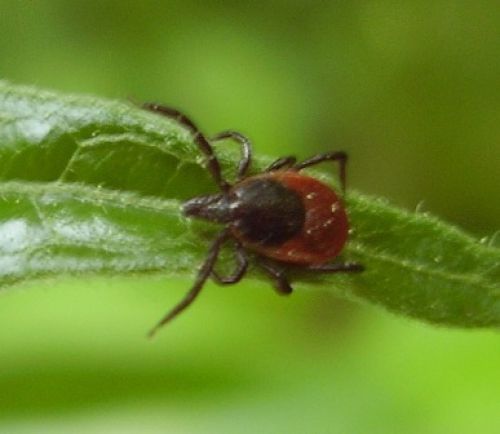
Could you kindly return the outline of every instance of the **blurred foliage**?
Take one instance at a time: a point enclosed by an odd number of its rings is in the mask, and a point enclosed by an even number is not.
[[[296,153],[300,158],[326,149],[344,149],[350,153],[349,183],[352,188],[386,197],[411,210],[418,206],[481,236],[492,236],[499,228],[500,119],[498,98],[500,9],[494,0],[463,1],[274,1],[270,2],[200,1],[69,1],[21,2],[2,0],[0,6],[0,78],[49,88],[121,98],[162,101],[188,111],[209,134],[231,127],[251,136],[258,153],[273,155]],[[9,292],[0,297],[1,432],[172,432],[457,433],[499,433],[500,427],[498,396],[500,355],[497,334],[432,329],[340,303],[318,292],[296,294],[286,301],[269,293],[268,288],[246,284],[227,288],[209,287],[198,304],[154,343],[144,341],[141,333],[190,285],[188,280],[166,282],[143,277],[133,281],[67,281],[34,286],[25,291]],[[338,324],[321,320],[329,308],[340,318]]]

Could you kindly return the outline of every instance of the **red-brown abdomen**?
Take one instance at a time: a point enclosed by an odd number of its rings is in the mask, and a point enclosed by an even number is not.
[[[314,178],[304,175],[299,172],[290,170],[284,170],[267,173],[248,178],[244,182],[267,179],[275,181],[294,192],[301,198],[305,212],[302,229],[292,237],[278,245],[270,245],[259,242],[253,242],[245,238],[237,229],[233,227],[233,235],[247,247],[260,254],[287,263],[317,265],[327,262],[338,255],[341,251],[347,239],[349,227],[345,210],[342,201],[330,187]],[[285,213],[283,219],[288,218]]]

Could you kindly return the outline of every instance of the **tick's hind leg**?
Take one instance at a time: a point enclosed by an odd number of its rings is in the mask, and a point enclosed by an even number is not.
[[[287,295],[291,293],[293,289],[292,288],[285,273],[285,270],[277,264],[271,261],[261,257],[257,262],[260,267],[267,275],[273,279],[275,288],[278,293],[283,295]]]
[[[282,157],[275,161],[268,167],[263,171],[268,172],[269,172],[282,169],[287,169],[293,166],[296,162],[296,157],[292,156],[288,156],[286,157]]]
[[[361,264],[353,262],[346,262],[344,263],[330,263],[318,265],[310,265],[306,268],[311,271],[315,271],[323,273],[327,273],[350,272],[359,272],[364,271],[365,267]]]
[[[343,193],[345,193],[346,179],[346,167],[348,158],[346,153],[342,151],[335,152],[329,152],[316,155],[308,159],[294,165],[293,168],[296,170],[300,170],[304,168],[308,167],[327,161],[337,161],[339,164],[339,177],[341,186]]]

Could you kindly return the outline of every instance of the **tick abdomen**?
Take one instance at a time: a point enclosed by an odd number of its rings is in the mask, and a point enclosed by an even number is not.
[[[280,170],[248,178],[234,186],[229,199],[233,206],[238,206],[243,218],[232,222],[233,235],[248,248],[267,257],[287,263],[304,264],[323,264],[338,255],[347,239],[348,229],[347,217],[342,203],[333,190],[328,186],[316,179],[291,170],[279,171]],[[241,199],[235,200],[235,192]]]

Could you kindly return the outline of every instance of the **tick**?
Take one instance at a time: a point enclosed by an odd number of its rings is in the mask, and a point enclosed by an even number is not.
[[[302,169],[327,161],[338,162],[341,189],[345,193],[347,155],[343,152],[329,152],[316,155],[299,163],[294,156],[283,157],[275,161],[260,174],[247,175],[251,165],[252,153],[250,141],[240,133],[233,131],[223,131],[209,141],[190,119],[176,109],[152,103],[144,103],[143,108],[175,120],[192,133],[194,141],[205,157],[207,168],[220,192],[193,198],[183,204],[183,214],[188,217],[198,218],[225,225],[209,246],[206,258],[199,270],[193,285],[182,300],[159,321],[148,335],[153,336],[159,329],[186,309],[197,297],[209,277],[213,278],[218,284],[233,284],[239,282],[247,272],[250,253],[258,267],[274,281],[274,286],[279,294],[291,294],[292,288],[286,275],[287,269],[294,267],[321,273],[360,272],[365,268],[360,264],[352,262],[329,262],[339,255],[347,240],[349,229],[349,224],[342,199],[332,188],[315,178],[302,173]],[[236,182],[232,184],[223,178],[219,162],[211,144],[224,139],[232,139],[241,145],[242,157],[239,163]],[[232,239],[237,267],[230,275],[222,276],[214,269],[220,251],[224,244]]]

